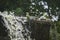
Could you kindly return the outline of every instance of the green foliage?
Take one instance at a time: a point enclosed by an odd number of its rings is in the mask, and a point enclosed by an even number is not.
[[[27,11],[31,14],[34,15],[34,14],[38,14],[39,16],[39,12],[36,13],[31,13],[29,7],[31,4],[32,6],[31,1],[32,0],[0,0],[0,11],[9,10],[15,10],[15,9],[20,7],[21,8],[22,8],[24,13],[28,12]],[[54,9],[55,11],[57,6],[59,9],[60,7],[59,3],[60,5],[60,0],[43,0],[43,1],[47,2],[48,6],[49,7],[53,8],[51,9],[52,13],[50,14],[56,15],[53,13],[55,13]],[[42,0],[34,0],[32,1],[37,4],[34,6],[35,10],[34,8],[35,11],[33,12],[36,12],[36,8],[37,9],[41,12],[42,10],[42,12],[46,11],[42,6],[43,5],[40,6],[39,4],[38,6],[38,2]],[[49,10],[49,9],[48,8],[48,10]]]
[[[60,21],[59,21],[56,23],[57,27],[57,32],[60,33]]]
[[[23,14],[23,10],[21,8],[17,8],[15,11],[15,15],[20,16]]]
[[[60,33],[60,27],[58,27],[57,30],[58,33]]]

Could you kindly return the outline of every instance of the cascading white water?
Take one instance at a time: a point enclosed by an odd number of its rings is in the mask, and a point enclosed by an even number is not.
[[[24,30],[24,27],[23,27],[22,22],[24,24],[25,21],[28,21],[26,19],[28,19],[25,17],[25,20],[22,20],[22,17],[17,17],[17,16],[14,16],[14,13],[10,12],[10,14],[8,15],[8,12],[6,11],[5,12],[0,12],[0,15],[2,15],[4,17],[3,20],[4,20],[6,28],[9,30],[9,36],[10,36],[11,40],[32,40],[30,39],[30,36],[28,36],[27,38],[24,38],[24,35],[26,36],[28,33],[24,33],[27,29],[25,28],[26,30]],[[24,19],[24,18],[23,18]],[[28,31],[27,31],[28,32]],[[24,33],[24,34],[23,33]],[[27,39],[28,38],[28,39]]]
[[[12,40],[35,40],[35,38],[31,38],[32,30],[30,32],[29,27],[30,27],[32,26],[30,25],[27,26],[25,22],[27,22],[27,17],[22,17],[14,16],[14,13],[12,12],[11,11],[9,15],[7,11],[4,12],[0,12],[0,15],[3,16],[3,19],[5,23],[5,25],[7,29],[8,31],[9,29],[9,35],[11,39]],[[34,16],[35,17],[31,16],[30,16],[30,19],[34,19],[35,21],[36,17]],[[40,20],[39,18],[38,20]],[[55,18],[54,17],[54,19],[55,19]],[[49,20],[48,19],[48,21],[49,21]],[[30,29],[31,29],[32,28],[30,28]]]

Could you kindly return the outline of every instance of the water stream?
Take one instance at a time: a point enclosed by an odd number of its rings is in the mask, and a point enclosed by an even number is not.
[[[4,11],[6,12],[0,12],[1,17],[2,16],[5,23],[4,25],[5,25],[9,33],[10,34],[8,34],[11,39],[12,40],[32,40],[30,37],[30,35],[28,35],[29,30],[27,29],[25,24],[27,23],[24,23],[28,21],[26,20],[27,18],[26,17],[22,17],[14,16],[14,13],[12,12],[11,11],[9,15],[8,12]]]

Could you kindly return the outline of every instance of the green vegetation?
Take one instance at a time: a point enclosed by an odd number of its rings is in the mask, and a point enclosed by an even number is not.
[[[15,12],[15,15],[19,16],[23,15],[23,10],[21,8],[17,8],[14,12]]]

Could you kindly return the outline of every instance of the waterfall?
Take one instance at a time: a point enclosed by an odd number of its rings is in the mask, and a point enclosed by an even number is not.
[[[12,40],[32,40],[30,37],[30,33],[28,32],[31,32],[27,29],[25,21],[26,23],[27,21],[27,17],[19,17],[14,15],[14,12],[10,12],[10,13],[9,15],[7,11],[3,11],[5,12],[0,12],[1,17],[2,16],[5,23],[4,25],[7,29],[8,31],[8,35],[11,39]],[[4,29],[3,28],[3,30],[4,30]]]
[[[35,21],[33,21],[37,18],[35,17],[31,17],[30,15],[30,19],[28,23],[27,18],[27,17],[20,16],[22,17],[16,16],[15,17],[14,12],[10,12],[10,13],[9,15],[7,11],[3,11],[5,12],[0,12],[0,16],[1,14],[0,18],[1,20],[0,21],[0,25],[3,24],[4,29],[3,27],[3,29],[0,28],[1,31],[2,30],[3,30],[5,33],[4,27],[6,30],[7,33],[6,34],[8,33],[9,38],[12,40],[36,40],[36,37],[39,37],[39,35],[40,34],[36,32],[40,30],[35,30],[36,26],[35,28]],[[36,33],[38,34],[38,36],[35,37]],[[6,39],[7,40],[6,37],[4,40]],[[3,18],[3,22],[2,20]],[[3,17],[1,17],[1,16],[2,16]],[[44,20],[43,19],[43,21],[44,21]],[[49,20],[48,19],[48,21],[49,21]],[[3,26],[0,26],[1,27]],[[37,26],[37,28],[38,28],[38,27]],[[1,37],[1,39],[2,39],[2,38]],[[9,40],[9,39],[8,38],[8,40]]]

